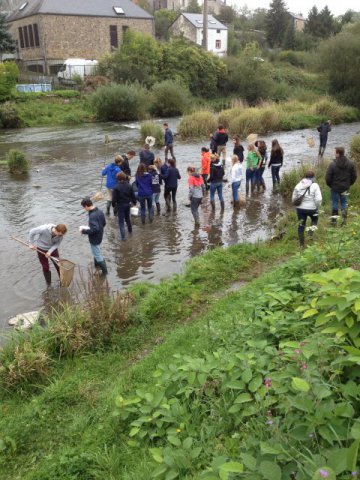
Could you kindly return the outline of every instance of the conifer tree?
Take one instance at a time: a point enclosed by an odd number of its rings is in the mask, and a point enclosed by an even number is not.
[[[9,32],[7,28],[5,15],[0,14],[0,52],[4,53],[5,52],[12,52],[16,49],[15,48],[16,45],[14,40]]]
[[[273,47],[281,46],[289,20],[287,8],[284,0],[272,0],[271,4],[266,17],[266,34],[267,40],[270,46]]]

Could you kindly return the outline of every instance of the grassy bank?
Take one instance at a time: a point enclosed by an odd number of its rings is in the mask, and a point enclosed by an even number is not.
[[[198,112],[185,116],[179,126],[179,132],[183,138],[190,138],[198,136],[208,136],[210,127],[221,124],[228,128],[231,134],[238,134],[244,137],[253,132],[264,134],[275,131],[300,129],[317,127],[321,122],[330,118],[334,124],[358,121],[360,117],[360,113],[356,108],[343,106],[331,98],[323,97],[314,102],[310,103],[293,100],[277,103],[268,103],[255,107],[250,107],[241,103],[233,108],[222,111],[217,115],[209,111]]]
[[[137,284],[126,297],[94,297],[94,290],[88,291],[87,309],[68,310],[53,319],[49,327],[17,336],[1,354],[0,477],[8,479],[41,480],[110,479],[135,480],[180,478],[272,480],[287,479],[296,471],[296,480],[322,479],[320,469],[330,474],[325,478],[346,480],[356,468],[360,437],[357,417],[359,393],[356,383],[359,351],[357,326],[360,238],[357,210],[360,188],[356,184],[351,194],[352,213],[347,228],[328,229],[328,218],[322,217],[313,245],[301,255],[297,254],[296,221],[293,213],[283,220],[287,234],[280,240],[213,250],[190,261],[184,272],[157,285]],[[29,378],[25,378],[30,361],[47,357],[45,370],[33,363]],[[323,277],[305,275],[322,272],[330,272]],[[6,383],[16,373],[19,381]],[[32,376],[35,369],[43,375]]]

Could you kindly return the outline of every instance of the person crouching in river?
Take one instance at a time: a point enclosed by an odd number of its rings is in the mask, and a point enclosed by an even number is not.
[[[313,171],[308,171],[300,182],[296,185],[292,195],[292,201],[295,206],[298,219],[298,234],[300,246],[304,247],[304,233],[307,217],[310,217],[311,221],[311,226],[309,229],[309,235],[311,238],[315,229],[316,231],[318,220],[318,208],[320,207],[322,200],[322,194],[319,186],[315,181],[315,175]]]
[[[63,238],[67,231],[67,226],[64,224],[47,224],[31,229],[29,233],[29,244],[30,248],[37,251],[38,256],[47,285],[51,285],[51,272],[49,266],[49,258],[50,258],[59,276],[60,274],[59,268],[56,261],[50,257],[59,258],[58,248]]]
[[[148,173],[146,165],[140,162],[136,174],[136,185],[138,189],[138,199],[140,203],[140,212],[141,220],[142,224],[145,224],[146,212],[146,205],[147,205],[149,221],[152,224],[154,216],[153,201],[152,176]]]
[[[195,226],[200,226],[199,214],[198,210],[202,200],[205,191],[205,187],[203,179],[201,175],[196,172],[195,168],[191,166],[187,168],[187,172],[189,176],[188,180],[189,190],[189,195],[191,211],[195,222]]]
[[[121,240],[125,242],[125,221],[127,226],[128,232],[130,235],[132,232],[132,224],[130,214],[130,204],[136,205],[136,197],[134,191],[132,187],[127,180],[128,176],[123,172],[117,173],[118,184],[114,187],[113,192],[113,207],[115,203],[116,205],[118,215],[119,225]]]

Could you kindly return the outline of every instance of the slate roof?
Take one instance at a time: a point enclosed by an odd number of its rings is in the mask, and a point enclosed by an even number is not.
[[[10,22],[33,15],[40,14],[63,15],[86,16],[93,16],[119,18],[139,18],[152,19],[153,17],[147,12],[135,4],[130,0],[28,0],[24,0],[24,4],[27,3],[25,7],[20,10],[21,6],[13,11],[11,15],[7,18],[7,22]],[[120,15],[116,14],[113,7],[121,7],[124,11],[126,15]]]
[[[303,14],[295,14],[291,12],[289,12],[292,17],[299,20],[306,21],[306,19],[301,15]]]
[[[185,13],[181,13],[187,20],[197,28],[203,28],[203,15],[201,14]],[[208,29],[213,29],[228,30],[228,28],[220,22],[213,17],[212,15],[208,15]]]

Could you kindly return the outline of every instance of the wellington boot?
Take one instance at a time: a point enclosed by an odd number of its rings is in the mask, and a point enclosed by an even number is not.
[[[225,206],[225,205],[224,201],[222,201],[220,202],[221,208],[221,212],[224,212]]]
[[[238,210],[240,207],[240,201],[238,200],[233,202],[233,206],[234,210]]]
[[[113,210],[114,216],[117,216],[118,212],[118,207],[116,203],[113,207]]]
[[[47,271],[43,272],[45,279],[46,283],[48,286],[51,285],[51,273],[50,271]]]
[[[101,274],[103,275],[107,275],[108,273],[108,272],[105,260],[101,261],[103,262],[98,262],[98,266],[99,266],[101,270]]]
[[[160,215],[161,211],[161,208],[160,203],[156,203],[157,215]]]
[[[347,219],[347,209],[342,209],[341,213],[342,219],[342,221],[341,226],[342,226],[346,225]]]
[[[145,215],[141,215],[141,222],[144,226],[145,222]]]
[[[107,201],[106,208],[106,214],[109,215],[110,215],[111,201]]]
[[[210,201],[211,207],[214,212],[215,210],[215,201]]]
[[[299,243],[301,248],[304,248],[305,241],[304,236],[304,232],[300,232],[298,233]]]
[[[171,201],[170,197],[166,197],[165,201],[166,203],[166,211],[169,213],[171,210]]]
[[[173,212],[176,212],[177,210],[177,202],[174,201],[173,204]]]
[[[331,224],[332,226],[336,226],[337,222],[337,218],[335,217],[337,217],[339,213],[338,210],[333,209],[332,212],[331,220]]]

